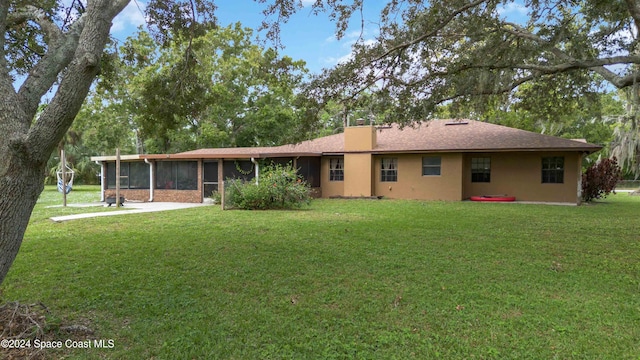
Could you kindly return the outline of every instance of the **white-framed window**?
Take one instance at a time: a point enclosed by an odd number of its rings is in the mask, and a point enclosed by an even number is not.
[[[422,158],[422,176],[441,176],[441,156],[426,156]]]
[[[398,162],[397,158],[381,158],[381,182],[396,182],[398,174],[397,170],[397,166]]]
[[[491,168],[491,162],[489,157],[480,157],[476,158],[471,158],[471,182],[490,182]]]
[[[330,160],[329,179],[331,181],[344,181],[344,159],[342,158],[331,158]]]

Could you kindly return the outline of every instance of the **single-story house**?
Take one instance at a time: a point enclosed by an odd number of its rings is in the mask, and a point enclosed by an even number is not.
[[[389,198],[458,201],[481,195],[508,195],[522,201],[545,202],[580,203],[581,164],[584,156],[599,150],[601,146],[590,144],[583,140],[570,140],[473,120],[434,120],[407,126],[359,126],[347,127],[344,132],[299,143],[272,147],[202,149],[174,154],[142,154],[121,156],[120,180],[121,195],[129,200],[152,201],[201,202],[215,191],[221,191],[224,179],[241,177],[248,180],[259,176],[260,162],[292,163],[311,186],[318,197],[360,197],[381,196]],[[103,197],[115,195],[116,156],[97,156],[91,158],[102,165],[101,178]]]

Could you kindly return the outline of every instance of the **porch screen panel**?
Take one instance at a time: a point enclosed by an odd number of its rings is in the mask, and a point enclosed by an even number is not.
[[[175,164],[177,168],[176,172],[177,176],[176,182],[178,190],[197,190],[198,168],[197,161],[189,161],[187,162],[176,162]]]
[[[217,183],[218,181],[218,162],[214,161],[205,161],[203,166],[204,170],[204,174],[203,176],[204,182],[213,183]]]
[[[197,182],[198,170],[197,161],[162,161],[156,163],[156,185],[157,189],[188,190],[197,190]]]
[[[271,158],[266,161],[266,165],[272,164],[273,165],[279,165],[283,166],[292,165],[293,163],[293,158]]]
[[[115,162],[107,162],[106,165],[106,173],[107,189],[115,189],[116,187],[116,179],[115,174],[116,166]]]
[[[132,162],[128,163],[129,167],[129,189],[150,189],[150,183],[149,176],[150,166],[143,162]]]
[[[234,179],[243,179],[247,181],[253,179],[255,176],[254,167],[253,163],[249,160],[225,160],[223,166],[223,178],[225,179],[229,178]]]
[[[205,161],[203,164],[203,180],[204,196],[207,197],[211,196],[213,193],[218,191],[218,161]]]
[[[174,166],[174,162],[168,162],[162,161],[156,163],[156,189],[176,189],[176,167]]]
[[[302,157],[297,160],[298,174],[312,187],[320,187],[320,177],[321,161],[319,157]]]
[[[121,162],[120,167],[120,189],[149,189],[149,167],[146,163],[140,162]],[[116,166],[116,162],[107,162],[107,189],[116,189],[116,178],[115,174]]]

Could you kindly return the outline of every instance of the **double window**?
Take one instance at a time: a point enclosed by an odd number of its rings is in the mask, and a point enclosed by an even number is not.
[[[344,159],[342,158],[332,158],[330,159],[330,163],[329,180],[332,181],[344,181]]]
[[[479,158],[471,158],[471,182],[490,182],[491,168],[491,163],[489,157],[483,157]]]
[[[381,182],[396,182],[398,174],[397,167],[398,162],[397,158],[381,158]]]
[[[437,156],[426,156],[422,158],[422,176],[441,176],[441,157]]]
[[[564,179],[564,157],[542,157],[542,183],[563,183]]]

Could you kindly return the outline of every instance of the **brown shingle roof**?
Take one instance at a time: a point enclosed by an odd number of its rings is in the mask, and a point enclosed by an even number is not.
[[[371,152],[377,154],[419,152],[497,152],[520,151],[578,151],[591,153],[600,150],[601,146],[587,143],[581,140],[570,140],[473,120],[434,120],[402,128],[396,125],[377,127],[377,145]],[[344,134],[340,133],[299,143],[272,147],[221,148],[201,149],[175,154],[125,155],[122,160],[145,159],[209,159],[225,158],[229,159],[308,156],[318,156],[344,153]],[[114,161],[116,156],[100,156],[91,158],[97,161]]]
[[[561,150],[593,152],[599,150],[600,146],[579,141],[566,139],[473,120],[433,120],[401,128],[397,125],[377,127],[377,145],[372,153],[417,152],[465,152]],[[174,158],[255,158],[301,156],[319,156],[325,154],[344,154],[344,134],[336,134],[291,145],[272,147],[234,148],[224,148],[202,149],[170,155],[150,155],[144,156],[151,159]]]
[[[565,150],[585,151],[592,152],[599,150],[601,146],[522,130],[488,123],[470,120],[434,120],[411,127],[400,128],[396,125],[379,130],[377,137],[377,143],[376,152],[435,151],[433,152],[451,151],[460,152],[499,151]]]

